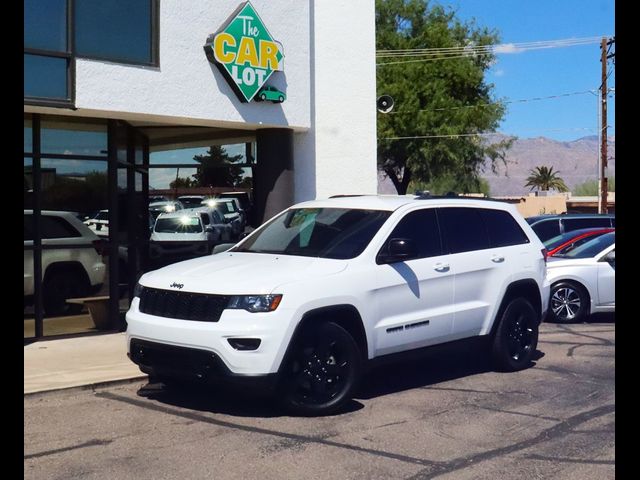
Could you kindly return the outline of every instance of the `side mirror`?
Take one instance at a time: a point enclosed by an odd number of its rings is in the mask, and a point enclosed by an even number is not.
[[[615,249],[604,256],[602,260],[607,262],[611,264],[615,264]]]
[[[205,232],[210,233],[214,231],[214,227],[210,225],[209,225],[205,227]]]
[[[385,264],[400,262],[416,257],[418,252],[417,247],[414,240],[405,238],[391,238],[387,245],[387,253],[378,256],[378,263]]]

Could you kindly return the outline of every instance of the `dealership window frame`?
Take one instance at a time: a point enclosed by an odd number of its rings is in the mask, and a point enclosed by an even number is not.
[[[42,251],[60,248],[42,244],[42,235],[41,214],[43,203],[41,159],[83,160],[97,162],[105,162],[107,166],[108,187],[107,192],[107,204],[109,211],[109,224],[118,226],[118,189],[117,174],[119,168],[127,167],[127,176],[142,174],[142,188],[140,194],[146,198],[148,194],[148,178],[149,152],[148,139],[136,129],[124,121],[104,120],[107,134],[107,149],[104,155],[82,155],[59,153],[47,153],[42,151],[42,121],[54,118],[62,119],[63,117],[31,113],[25,113],[25,119],[31,120],[31,151],[23,151],[24,158],[30,158],[33,183],[32,209],[33,227],[33,246],[23,247],[33,251],[33,271],[34,291],[33,298],[35,331],[33,337],[25,337],[24,341],[33,341],[48,338],[83,335],[79,333],[71,333],[59,335],[46,335],[44,327]],[[109,316],[113,332],[123,328],[118,322],[121,280],[126,281],[130,301],[133,297],[133,277],[119,271],[118,256],[118,249],[121,244],[118,238],[118,227],[110,230],[107,245],[109,255],[107,267],[109,271]],[[125,193],[127,201],[131,202],[135,195],[135,181],[130,189],[129,185]],[[142,163],[136,163],[135,158],[136,152],[135,145],[139,145],[142,158]],[[86,244],[65,245],[65,248],[86,248]],[[118,149],[124,149],[126,153],[124,158],[118,159]],[[130,241],[126,246],[141,246]],[[123,140],[122,144],[118,145],[118,139]]]
[[[62,108],[75,108],[76,94],[76,58],[106,61],[126,65],[143,66],[159,68],[159,38],[160,22],[159,13],[160,7],[159,0],[148,0],[150,4],[150,50],[151,58],[149,62],[140,62],[119,58],[115,56],[83,55],[77,53],[75,42],[75,0],[66,0],[66,50],[52,50],[40,48],[34,48],[25,46],[23,55],[32,55],[41,57],[65,59],[67,63],[66,73],[66,86],[67,94],[66,98],[29,96],[24,95],[24,105],[35,105]]]

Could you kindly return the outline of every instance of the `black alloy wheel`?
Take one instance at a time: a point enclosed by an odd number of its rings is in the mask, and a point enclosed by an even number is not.
[[[549,320],[553,322],[562,323],[574,323],[582,321],[586,315],[589,302],[587,295],[582,287],[572,282],[560,282],[553,285],[551,289],[549,312]]]
[[[361,370],[360,352],[356,343],[350,334],[342,327],[332,322],[324,323],[313,329],[308,329],[296,343],[282,373],[281,399],[285,407],[293,413],[301,415],[321,415],[333,413],[345,404],[351,397],[355,389]]]
[[[536,312],[529,302],[523,298],[517,298],[510,301],[501,317],[493,340],[492,355],[495,367],[502,371],[515,371],[523,369],[529,366],[537,345],[539,329],[539,323]]]

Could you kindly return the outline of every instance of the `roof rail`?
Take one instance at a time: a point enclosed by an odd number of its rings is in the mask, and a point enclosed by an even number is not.
[[[342,198],[353,197],[357,197],[366,196],[363,194],[340,194],[336,195],[333,195],[328,198]]]

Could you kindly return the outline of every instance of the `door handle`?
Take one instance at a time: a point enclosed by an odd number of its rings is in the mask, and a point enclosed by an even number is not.
[[[504,261],[506,259],[502,256],[495,255],[490,259],[495,263],[500,263]]]
[[[448,264],[438,263],[434,266],[434,270],[435,270],[439,272],[445,272],[449,270],[450,269],[450,265]]]

